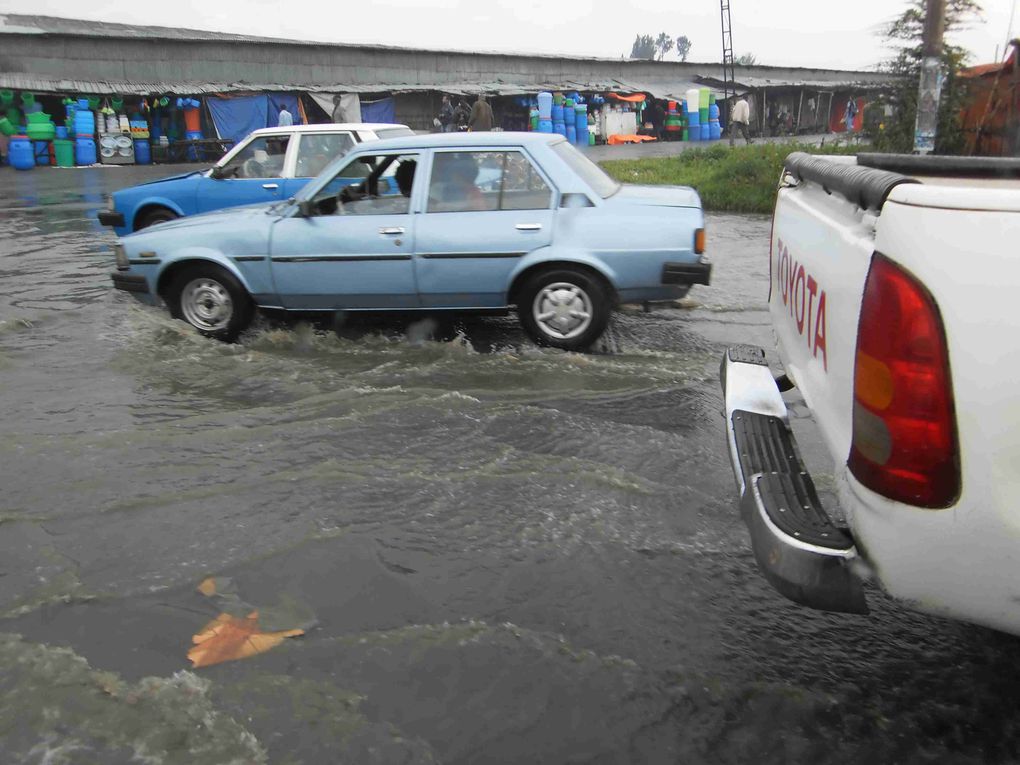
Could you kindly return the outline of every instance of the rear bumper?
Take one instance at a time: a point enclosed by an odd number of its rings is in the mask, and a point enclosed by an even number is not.
[[[694,263],[688,263],[670,262],[664,263],[660,282],[665,285],[709,285],[712,266],[708,261],[699,261]]]
[[[763,349],[747,346],[731,347],[723,357],[721,372],[729,452],[740,495],[740,512],[751,534],[752,546],[759,568],[777,591],[797,603],[821,610],[860,613],[868,611],[861,582],[850,567],[859,554],[848,532],[832,523],[821,504],[811,478],[804,465],[789,425],[786,406],[767,364]]]

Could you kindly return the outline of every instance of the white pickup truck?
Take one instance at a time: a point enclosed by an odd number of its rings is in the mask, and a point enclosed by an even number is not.
[[[760,347],[736,346],[725,353],[721,371],[730,454],[758,566],[777,590],[798,603],[825,610],[867,613],[865,579],[877,581],[890,595],[912,608],[1020,634],[1020,160],[862,154],[856,157],[822,157],[796,153],[787,158],[774,213],[770,252],[769,307],[784,373],[775,378]],[[840,514],[826,512],[795,443],[782,393],[796,384],[832,458]]]

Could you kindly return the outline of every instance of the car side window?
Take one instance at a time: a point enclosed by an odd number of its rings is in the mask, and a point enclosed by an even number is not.
[[[300,136],[296,162],[295,177],[313,177],[318,175],[328,163],[345,154],[355,146],[355,142],[350,133],[330,133],[326,134],[310,133],[305,133]]]
[[[281,136],[265,136],[254,139],[250,142],[221,169],[219,177],[245,179],[278,178],[282,175],[290,135]]]
[[[362,215],[407,214],[410,209],[410,201],[418,166],[418,156],[413,154],[401,154],[361,156],[341,169],[316,195],[313,201],[317,215]]]
[[[534,166],[530,159],[520,151],[506,152],[500,203],[500,210],[530,210],[550,208],[552,203],[552,191]]]
[[[435,155],[429,189],[427,212],[451,212],[544,209],[551,207],[552,191],[527,157],[520,151],[479,151],[475,152],[443,152]]]

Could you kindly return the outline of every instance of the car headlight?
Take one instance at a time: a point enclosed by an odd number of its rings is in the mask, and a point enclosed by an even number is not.
[[[130,268],[130,264],[126,252],[125,247],[121,244],[118,243],[113,245],[113,249],[115,256],[117,269],[126,270]]]

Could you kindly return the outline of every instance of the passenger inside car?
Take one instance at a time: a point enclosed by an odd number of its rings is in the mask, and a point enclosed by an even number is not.
[[[476,183],[480,168],[471,153],[438,153],[433,164],[433,175],[429,195],[429,212],[483,211],[496,208],[486,197]]]

